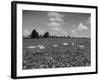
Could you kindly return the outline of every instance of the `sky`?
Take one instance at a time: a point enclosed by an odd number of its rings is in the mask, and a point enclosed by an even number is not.
[[[30,34],[31,34],[32,30],[34,29],[38,30],[36,31],[40,33],[39,34],[43,35],[45,32],[49,32],[51,35],[62,36],[67,36],[69,35],[73,37],[90,37],[90,32],[91,28],[90,30],[91,27],[90,22],[91,14],[87,13],[76,13],[72,12],[74,13],[66,12],[62,12],[46,11],[35,11],[27,10],[23,10],[23,18],[22,23],[23,21],[22,26],[23,30],[22,32],[24,36],[26,36]]]

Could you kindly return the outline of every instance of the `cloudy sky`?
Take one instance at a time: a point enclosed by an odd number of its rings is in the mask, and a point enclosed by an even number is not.
[[[34,28],[35,29],[40,33],[38,34],[43,34],[48,31],[51,35],[64,36],[68,36],[68,35],[76,37],[90,37],[90,19],[91,15],[86,13],[74,13],[64,12],[60,12],[44,11],[37,11],[23,10],[23,35],[27,35],[26,36],[30,34]]]

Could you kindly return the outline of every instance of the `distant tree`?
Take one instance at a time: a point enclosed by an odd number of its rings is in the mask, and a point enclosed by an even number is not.
[[[45,32],[47,33],[44,33],[43,37],[46,38],[48,38],[50,36],[49,32]]]
[[[43,35],[39,35],[39,38],[43,38]]]
[[[39,33],[34,29],[31,34],[31,38],[39,38]]]
[[[53,38],[53,35],[49,36],[52,38]]]
[[[66,36],[69,38],[70,38],[70,35]]]
[[[55,35],[53,35],[49,37],[53,38],[59,38],[59,37]]]

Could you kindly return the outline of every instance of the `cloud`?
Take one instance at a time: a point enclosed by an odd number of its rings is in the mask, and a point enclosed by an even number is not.
[[[52,27],[49,29],[56,31],[60,31],[61,27],[55,26],[56,27]]]
[[[88,27],[84,25],[81,23],[80,23],[77,28],[76,30],[78,31],[87,30],[88,28]]]
[[[28,36],[30,34],[28,29],[25,29],[24,32],[24,36]]]
[[[52,35],[59,36],[67,36],[69,34],[63,29],[63,25],[61,25],[65,23],[64,22],[63,17],[65,16],[60,13],[56,12],[48,12],[49,21],[48,25],[50,30],[50,34]]]
[[[63,30],[58,31],[54,30],[51,31],[50,34],[56,36],[68,36],[68,33],[62,29]]]
[[[63,18],[65,16],[57,12],[49,12],[48,15],[50,21],[54,21],[63,22],[64,21]]]
[[[91,24],[91,17],[88,17],[89,18],[85,21],[89,24]]]
[[[52,22],[49,24],[50,28],[49,28],[51,32],[49,33],[52,35],[63,36],[67,36],[68,34],[62,27],[62,25],[56,22]]]
[[[53,17],[55,18],[49,18],[50,21],[56,21],[63,22],[63,19],[58,17]]]
[[[76,30],[72,30],[72,32],[71,30],[72,34],[77,34]]]
[[[57,22],[51,22],[47,25],[51,27],[61,26],[61,24]]]
[[[60,17],[61,18],[65,16],[57,12],[49,12],[48,15],[50,17]]]
[[[85,30],[85,31],[88,30],[88,27],[84,25],[81,23],[80,24],[75,28],[75,26],[76,25],[72,25],[74,26],[72,27],[76,29],[70,30],[72,31],[70,32],[73,34],[77,34],[77,32],[80,32],[81,30],[81,32]]]
[[[39,29],[38,27],[37,32],[39,32],[39,34],[43,35],[46,31],[40,28]]]

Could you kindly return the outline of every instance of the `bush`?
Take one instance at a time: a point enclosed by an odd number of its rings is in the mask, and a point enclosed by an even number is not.
[[[34,29],[31,34],[31,38],[39,38],[39,33]]]

